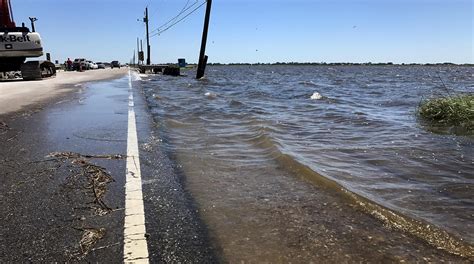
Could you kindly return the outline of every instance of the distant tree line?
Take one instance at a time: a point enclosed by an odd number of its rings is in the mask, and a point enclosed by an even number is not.
[[[367,62],[365,63],[358,63],[338,62],[334,63],[318,62],[278,62],[274,63],[209,63],[207,64],[216,66],[233,65],[245,65],[249,66],[254,65],[287,65],[310,66],[470,66],[474,66],[474,64],[457,64],[448,62],[442,63],[406,63],[396,64],[392,62],[378,63]]]

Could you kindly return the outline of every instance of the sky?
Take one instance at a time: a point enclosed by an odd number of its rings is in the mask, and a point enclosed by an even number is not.
[[[367,62],[428,63],[450,62],[457,63],[474,63],[473,17],[474,9],[472,0],[213,0],[207,50],[210,62],[228,63],[233,62]],[[37,17],[36,30],[41,34],[45,50],[51,53],[53,59],[63,61],[69,58],[83,57],[96,61],[113,61],[129,62],[136,48],[137,37],[143,39],[145,45],[144,9],[148,5],[150,17],[150,32],[174,17],[188,4],[201,3],[206,0],[15,0],[11,0],[15,21],[19,24],[24,21],[29,26],[29,17]],[[198,61],[205,9],[204,5],[185,19],[168,30],[150,39],[152,63],[177,62],[177,58],[185,58],[189,63]]]

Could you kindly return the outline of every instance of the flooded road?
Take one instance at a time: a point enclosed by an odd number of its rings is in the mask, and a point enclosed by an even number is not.
[[[472,68],[390,67],[331,67],[237,66],[235,67],[210,67],[208,80],[196,81],[190,78],[149,77],[141,82],[151,111],[158,123],[164,146],[179,165],[185,177],[186,186],[196,200],[200,213],[224,259],[230,261],[250,260],[274,262],[305,262],[317,259],[337,261],[383,261],[451,259],[450,255],[436,247],[472,258],[473,226],[473,138],[468,135],[434,134],[417,122],[414,113],[421,98],[443,92],[440,77],[451,90],[467,92],[473,89]]]
[[[99,259],[108,259],[113,262],[122,261],[123,219],[123,173],[125,169],[123,157],[126,150],[126,114],[127,87],[123,79],[86,85],[78,83],[72,92],[61,97],[54,104],[42,105],[43,109],[0,117],[8,125],[8,129],[0,135],[1,146],[0,151],[0,176],[2,180],[0,187],[1,208],[3,213],[0,219],[2,226],[0,233],[0,262],[11,263],[34,262],[64,262],[93,261]],[[95,250],[95,246],[103,249]]]
[[[125,180],[127,148],[127,122],[129,106],[129,82],[127,77],[115,80],[89,84],[77,84],[71,93],[45,104],[8,116],[0,115],[0,203],[2,227],[0,231],[0,263],[57,262],[120,263],[124,261]],[[137,84],[134,98],[143,185],[149,258],[151,263],[186,263],[190,262],[215,263],[215,256],[208,242],[207,231],[197,215],[192,200],[183,189],[171,161],[157,146],[159,141],[151,133],[153,125]],[[135,85],[137,74],[133,74],[132,84]]]
[[[418,100],[413,94],[425,96],[430,91],[437,92],[439,87],[413,80],[415,91],[383,83],[370,103],[368,90],[375,81],[366,81],[396,68],[340,68],[303,67],[303,78],[294,78],[294,67],[210,67],[208,80],[199,81],[186,77],[147,76],[140,79],[136,73],[132,75],[148,247],[150,262],[195,262],[204,263],[265,262],[269,263],[352,262],[472,262],[472,175],[472,137],[467,135],[434,134],[416,122],[413,112]],[[45,262],[104,261],[121,262],[123,258],[125,160],[129,82],[123,79],[76,87],[76,92],[53,103],[15,115],[3,116],[0,125],[1,205],[0,260],[6,262],[41,261]],[[471,73],[469,68],[438,69],[448,85],[459,90],[472,88],[471,79],[458,77],[459,72]],[[373,73],[357,74],[356,83],[370,82],[368,86],[350,88],[352,72],[372,69]],[[419,77],[427,68],[399,68],[405,80],[411,80],[413,71],[419,71]],[[326,89],[323,76],[347,76]],[[397,103],[382,103],[386,90],[398,98]]]

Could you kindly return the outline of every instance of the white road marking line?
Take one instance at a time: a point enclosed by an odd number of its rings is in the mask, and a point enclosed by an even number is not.
[[[136,126],[136,117],[134,109],[132,81],[130,69],[129,72],[129,81],[128,126],[127,151],[126,170],[125,201],[125,213],[124,236],[124,263],[149,263],[149,257],[146,238],[145,217],[143,197],[139,155],[137,131]]]

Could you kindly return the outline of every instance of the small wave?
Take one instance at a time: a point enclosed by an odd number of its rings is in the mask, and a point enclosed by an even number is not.
[[[205,95],[208,99],[216,99],[218,95],[215,93],[210,92],[206,92]]]
[[[338,182],[320,174],[301,162],[296,158],[291,155],[284,153],[281,149],[281,145],[262,128],[258,132],[255,136],[248,140],[255,146],[265,150],[270,157],[281,165],[281,167],[297,177],[302,177],[313,183],[326,189],[334,191],[348,202],[361,210],[383,222],[386,225],[395,228],[424,240],[430,244],[436,247],[457,255],[470,258],[474,257],[474,246],[436,226],[425,221],[412,218],[394,210],[388,208],[376,202],[354,192],[350,190]]]
[[[236,100],[231,100],[229,103],[230,107],[240,107],[244,105],[245,104],[241,102]]]
[[[443,186],[438,187],[438,192],[442,193],[447,196],[451,197],[455,199],[469,201],[472,197],[472,193],[474,193],[474,184],[456,183],[448,183],[446,184],[441,185]]]
[[[186,123],[173,119],[170,118],[166,120],[166,125],[170,128],[180,128],[189,127],[190,125]]]
[[[363,196],[351,191],[339,183],[320,174],[314,171],[309,167],[301,163],[289,154],[281,153],[276,159],[283,167],[295,175],[304,177],[318,185],[335,191],[349,202],[359,208],[366,213],[378,219],[388,226],[401,230],[424,240],[435,247],[440,248],[457,255],[470,258],[474,257],[474,246],[436,226],[421,220],[415,219],[383,206]]]
[[[315,83],[311,81],[301,81],[303,82],[299,82],[299,84],[307,86],[316,87],[317,87],[319,86]]]
[[[279,153],[279,144],[265,132],[265,128],[260,128],[252,138],[251,138],[247,140],[257,147],[266,149],[270,151],[270,153]]]

